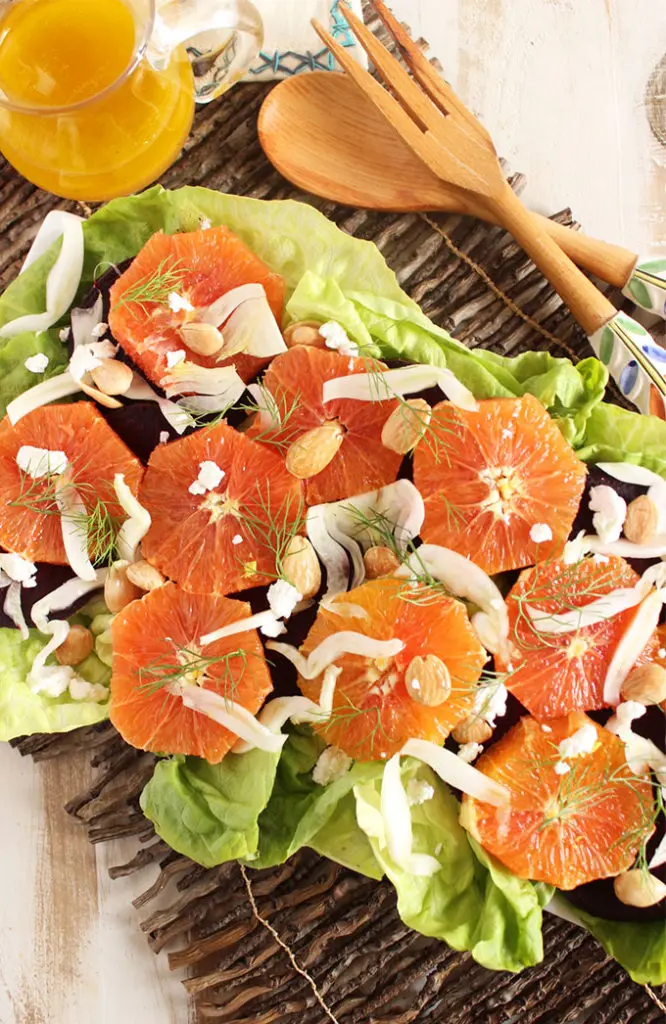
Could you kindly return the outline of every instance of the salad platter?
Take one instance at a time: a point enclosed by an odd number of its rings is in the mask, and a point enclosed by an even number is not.
[[[0,297],[4,419],[0,432],[2,581],[5,587],[0,715],[2,738],[39,757],[89,747],[102,778],[68,808],[90,827],[92,841],[135,834],[143,845],[120,873],[158,862],[162,872],[145,901],[175,883],[178,894],[143,925],[156,952],[176,940],[171,966],[188,966],[201,1020],[508,1020],[560,1020],[572,1004],[610,1022],[623,1004],[656,1021],[660,1012],[642,987],[665,981],[662,701],[666,654],[660,634],[666,425],[624,405],[559,301],[501,231],[472,223],[345,211],[317,202],[344,230],[294,193],[259,160],[255,140],[231,173],[205,177],[211,188],[166,188],[115,201],[85,219],[51,214],[23,268]],[[166,186],[198,179],[185,158]]]

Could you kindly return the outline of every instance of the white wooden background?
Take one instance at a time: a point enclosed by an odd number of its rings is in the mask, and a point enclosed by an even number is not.
[[[431,43],[451,82],[485,122],[511,166],[528,174],[530,203],[546,213],[570,204],[589,232],[644,253],[666,249],[666,149],[654,142],[645,118],[643,94],[651,68],[666,51],[666,5],[663,0],[394,0],[394,9]],[[188,1024],[188,1011],[184,992],[162,958],[152,956],[139,930],[130,901],[147,883],[146,877],[110,882],[107,867],[131,855],[132,845],[91,849],[83,831],[68,821],[62,809],[63,794],[71,795],[86,786],[90,774],[84,759],[38,766],[0,745],[0,1024]]]

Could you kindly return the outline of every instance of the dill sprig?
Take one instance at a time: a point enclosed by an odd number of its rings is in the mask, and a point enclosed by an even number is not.
[[[106,501],[99,497],[94,484],[76,478],[69,469],[66,474],[49,473],[35,478],[20,470],[21,491],[18,497],[9,503],[10,507],[21,508],[44,516],[60,516],[66,521],[74,524],[77,532],[87,538],[89,559],[95,564],[108,565],[116,558],[118,534],[124,519],[113,512]],[[62,514],[56,498],[56,493],[65,498],[75,490],[86,507],[85,512],[74,511]]]
[[[235,408],[252,416],[261,415],[270,410],[274,421],[268,426],[261,430],[259,434],[253,436],[253,440],[273,446],[283,455],[302,432],[302,428],[291,422],[298,411],[301,404],[301,393],[297,392],[292,394],[282,385],[273,393],[263,384],[258,384],[262,394],[265,398],[264,406],[258,401],[249,401],[238,404]]]
[[[154,271],[141,278],[123,294],[121,298],[113,307],[114,311],[130,304],[138,308],[132,311],[135,317],[138,317],[137,309],[141,311],[145,317],[151,312],[147,307],[147,303],[166,305],[171,292],[175,291],[182,285],[187,273],[187,269],[181,260],[168,256],[162,259]]]
[[[153,695],[165,688],[180,683],[195,685],[202,685],[207,682],[214,683],[216,688],[222,687],[223,696],[226,702],[233,702],[246,670],[249,657],[254,655],[240,648],[219,656],[205,656],[195,647],[174,644],[174,654],[160,656],[139,669],[140,691],[148,695]],[[214,666],[219,670],[214,673],[209,672]],[[234,670],[240,666],[240,672]]]
[[[359,746],[363,743],[369,743],[374,752],[375,742],[379,735],[390,744],[391,740],[383,725],[380,707],[375,705],[362,708],[355,704],[349,696],[344,695],[344,704],[333,708],[331,715],[327,721],[323,730],[325,733],[332,725],[347,725],[362,718],[368,718],[369,722],[368,731],[364,733],[362,737],[355,746]]]
[[[306,520],[306,506],[301,496],[297,498],[291,493],[285,496],[276,510],[272,507],[271,499],[270,480],[266,480],[264,490],[259,482],[256,486],[256,499],[242,503],[236,516],[257,547],[272,554],[275,564],[275,579],[283,579],[291,583],[284,562],[293,539],[302,533]],[[270,576],[274,574],[261,573]]]

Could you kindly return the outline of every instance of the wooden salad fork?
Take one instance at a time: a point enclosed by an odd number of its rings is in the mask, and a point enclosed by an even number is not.
[[[625,314],[619,313],[609,299],[578,269],[515,194],[505,178],[491,136],[438,73],[381,0],[369,0],[372,7],[395,40],[411,75],[346,5],[343,11],[357,39],[368,55],[387,88],[357,63],[316,19],[312,25],[347,74],[430,170],[445,182],[473,195],[476,203],[487,210],[491,218],[511,233],[561,296],[618,383],[623,393],[642,410],[665,416],[666,381],[650,356],[659,349],[644,328]],[[662,397],[657,403],[652,388]]]

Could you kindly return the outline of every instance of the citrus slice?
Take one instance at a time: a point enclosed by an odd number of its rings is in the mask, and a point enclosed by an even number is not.
[[[558,559],[523,571],[507,598],[512,649],[511,666],[496,655],[497,669],[507,672],[506,686],[537,719],[546,719],[563,716],[572,711],[594,710],[606,706],[603,695],[606,673],[618,644],[636,614],[635,607],[565,633],[546,632],[539,624],[541,614],[559,614],[582,608],[616,589],[633,587],[640,579],[626,561],[618,557],[600,559],[593,557],[568,565]],[[655,657],[659,645],[656,637],[651,640],[638,660],[638,665]]]
[[[271,582],[276,576],[277,564],[303,523],[302,484],[288,473],[281,456],[224,424],[197,431],[184,439],[156,447],[151,456],[140,492],[140,500],[150,513],[153,522],[142,543],[143,556],[166,575],[176,580],[184,590],[204,594],[226,594]],[[206,481],[205,468],[213,475]]]
[[[238,739],[236,735],[200,712],[189,709],[170,688],[180,682],[194,684],[219,693],[228,701],[238,704],[254,715],[273,688],[260,640],[255,629],[228,636],[202,647],[199,638],[221,627],[248,617],[251,613],[249,604],[211,595],[192,595],[169,583],[130,603],[114,620],[112,626],[113,654],[110,713],[112,723],[127,742],[138,748],[162,753],[195,755],[213,763],[219,762]]]
[[[540,402],[530,394],[518,399],[492,399],[481,401],[477,412],[464,410],[444,401],[434,408],[428,433],[414,451],[414,482],[425,500],[426,515],[422,535],[424,541],[451,548],[472,559],[489,574],[519,568],[560,554],[569,535],[583,492],[586,470]],[[548,539],[533,539],[530,532],[537,526],[548,528],[533,532]]]
[[[327,609],[320,607],[317,617],[301,649],[306,656],[330,635],[343,631],[354,631],[377,640],[400,639],[405,645],[394,658],[375,658],[343,653],[334,663],[343,670],[337,680],[330,722],[315,727],[329,744],[334,744],[357,760],[386,759],[398,752],[409,738],[417,738],[442,743],[460,720],[469,716],[473,708],[475,686],[488,656],[471,629],[464,604],[424,587],[407,588],[404,581],[383,577],[338,596]],[[406,682],[410,683],[411,692],[422,693],[428,684],[427,655],[443,663],[450,682],[450,693],[440,704],[429,706],[410,695]],[[299,686],[304,694],[315,701],[319,699],[322,679],[307,680],[299,676]],[[414,691],[414,678],[419,686]]]
[[[305,434],[329,424],[338,424],[342,433],[342,441],[335,455],[322,470],[306,478],[306,500],[308,505],[333,501],[382,487],[397,478],[402,456],[385,447],[381,440],[382,428],[396,405],[394,400],[371,402],[343,399],[323,403],[323,385],[327,380],[359,373],[368,373],[368,361],[309,346],[296,346],[273,360],[263,379],[263,384],[273,397],[281,426],[277,429],[263,425],[258,417],[250,432],[253,436],[287,454],[290,448],[298,453],[299,443]]]
[[[185,345],[179,328],[188,320],[190,310],[170,307],[170,297],[176,297],[175,307],[181,306],[180,299],[196,308],[206,307],[231,290],[246,284],[263,285],[270,306],[279,325],[282,317],[285,290],[283,278],[269,269],[240,239],[224,226],[188,233],[168,235],[161,233],[153,235],[111,289],[109,325],[115,339],[150,380],[163,388],[169,373],[167,354],[184,351]],[[240,353],[227,359],[201,355],[187,349],[187,361],[209,368],[233,364],[243,380],[250,380],[269,361]]]
[[[626,763],[623,742],[579,712],[548,722],[546,728],[527,716],[477,760],[475,767],[488,777],[506,786],[512,795],[510,805],[501,809],[464,796],[461,821],[475,839],[520,878],[543,881],[566,891],[593,880],[614,876],[631,867],[642,843],[653,830],[653,798],[651,785],[633,774]],[[597,732],[593,750],[564,759],[557,746],[587,725]]]
[[[65,454],[67,461],[66,480],[79,494],[90,517],[88,525],[90,557],[94,560],[100,557],[101,531],[104,525],[126,517],[117,500],[113,484],[115,473],[123,474],[127,485],[136,495],[144,468],[90,402],[43,406],[24,416],[13,427],[6,416],[0,425],[0,545],[10,552],[19,554],[33,562],[68,564],[62,533],[62,520],[55,496],[60,474],[48,472],[33,476],[17,466],[17,456],[21,448],[37,449],[36,459],[44,458],[45,466],[34,465],[32,472],[38,474],[54,463],[46,452]],[[95,523],[101,524],[96,535]]]

